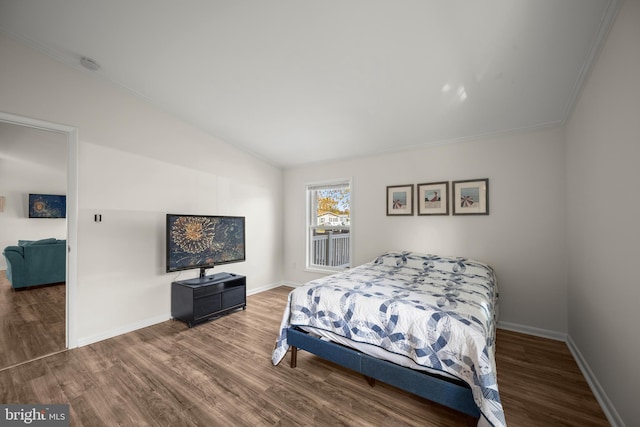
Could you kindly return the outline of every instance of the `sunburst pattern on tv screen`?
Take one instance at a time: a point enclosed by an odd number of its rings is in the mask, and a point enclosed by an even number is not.
[[[245,261],[245,217],[168,214],[166,220],[167,246],[166,271],[170,272],[189,269],[204,268],[212,268],[217,265]]]

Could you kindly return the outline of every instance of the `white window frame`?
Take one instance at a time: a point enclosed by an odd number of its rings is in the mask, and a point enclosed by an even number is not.
[[[353,185],[352,178],[341,178],[331,180],[308,183],[305,186],[305,196],[306,204],[305,213],[306,219],[305,223],[306,249],[305,260],[306,264],[305,271],[317,272],[333,274],[350,268],[353,262],[354,245],[353,236]],[[312,232],[314,228],[329,228],[334,229],[349,230],[349,263],[347,267],[336,267],[314,264],[312,262]],[[322,225],[315,224],[317,208],[315,202],[312,191],[326,188],[339,187],[341,186],[350,188],[349,205],[349,226],[331,226],[330,221]]]

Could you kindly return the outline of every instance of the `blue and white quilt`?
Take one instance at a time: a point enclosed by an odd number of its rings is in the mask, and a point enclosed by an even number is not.
[[[286,330],[292,326],[312,327],[343,336],[353,341],[371,344],[390,352],[409,358],[419,365],[447,373],[469,383],[482,416],[478,425],[506,426],[504,415],[498,391],[494,352],[498,294],[494,270],[487,265],[470,259],[446,257],[410,252],[389,252],[361,266],[308,283],[292,291],[283,318],[277,343],[271,360],[275,366],[283,359],[288,349]]]

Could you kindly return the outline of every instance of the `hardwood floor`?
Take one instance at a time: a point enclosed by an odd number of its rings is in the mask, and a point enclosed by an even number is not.
[[[0,271],[0,369],[20,363],[65,349],[66,344],[65,283],[53,285],[37,287],[16,291],[12,289],[10,282],[6,278],[5,271]]]
[[[277,367],[272,366],[270,359],[290,287],[282,287],[248,297],[248,308],[191,329],[179,321],[169,321],[87,346],[60,353],[26,364],[0,371],[0,403],[69,403],[73,426],[270,426],[333,425],[356,426],[466,426],[466,418],[462,415],[379,382],[372,389],[361,376],[300,350],[296,370],[289,367],[287,358]],[[497,342],[497,357],[499,386],[508,426],[608,426],[607,421],[564,343],[499,330]]]

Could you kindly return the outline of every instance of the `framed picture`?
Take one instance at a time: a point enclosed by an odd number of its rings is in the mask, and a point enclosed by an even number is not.
[[[417,184],[417,195],[418,215],[449,215],[449,202],[448,181],[440,182]]]
[[[407,185],[387,186],[387,216],[413,215],[413,184]]]
[[[453,202],[452,200],[453,210],[453,215],[489,215],[489,179],[482,179],[459,181],[454,181],[452,184]]]

